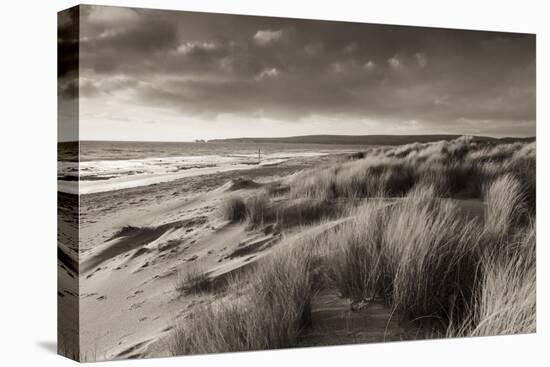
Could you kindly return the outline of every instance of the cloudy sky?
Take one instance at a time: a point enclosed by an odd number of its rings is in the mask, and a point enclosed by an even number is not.
[[[83,6],[80,13],[80,138],[86,140],[162,140],[171,141],[252,136],[288,136],[314,134],[401,134],[450,133],[501,136],[531,136],[535,134],[535,39],[533,35],[377,25],[352,23],[91,6]],[[69,100],[76,95],[74,85],[61,83],[63,98]]]

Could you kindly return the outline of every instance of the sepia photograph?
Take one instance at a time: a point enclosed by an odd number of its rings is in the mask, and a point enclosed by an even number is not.
[[[58,70],[57,252],[58,354],[83,362],[342,345],[536,333],[536,34],[440,28],[91,5],[81,5],[58,12]]]

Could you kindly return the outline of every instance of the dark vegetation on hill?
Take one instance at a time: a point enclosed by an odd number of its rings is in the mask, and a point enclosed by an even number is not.
[[[244,138],[212,139],[207,142],[229,142],[252,143],[291,143],[314,144],[340,144],[344,145],[349,144],[355,144],[375,146],[386,145],[400,145],[414,143],[426,143],[440,141],[450,141],[461,137],[460,135],[444,134],[434,135],[313,135],[273,138],[256,138],[258,137]],[[492,142],[521,142],[534,141],[534,138],[495,138],[484,136],[475,136],[471,138],[475,141]]]

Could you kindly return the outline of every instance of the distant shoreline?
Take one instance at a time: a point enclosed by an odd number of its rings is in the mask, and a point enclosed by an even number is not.
[[[171,157],[148,159],[131,159],[116,161],[84,161],[79,163],[80,175],[76,176],[72,166],[61,167],[58,179],[58,191],[63,193],[84,195],[130,189],[171,182],[183,179],[197,178],[208,175],[229,174],[233,172],[242,172],[256,169],[271,170],[277,170],[279,166],[291,162],[302,162],[296,163],[306,167],[312,161],[326,157],[353,153],[349,152],[335,151],[333,152],[310,152],[294,153],[288,152],[283,155],[271,155],[263,156],[262,162],[255,162],[255,156],[244,156],[230,160],[221,156],[191,157],[208,159],[208,162],[201,160],[198,164],[195,159],[186,165],[185,157]],[[94,167],[103,167],[100,169],[91,169]]]
[[[275,138],[240,138],[214,139],[207,141],[210,143],[224,142],[243,143],[290,143],[313,144],[335,144],[358,145],[399,145],[413,143],[426,143],[438,141],[448,141],[456,139],[465,135],[451,134],[443,134],[439,135],[313,135]],[[486,136],[472,136],[473,140],[478,141],[510,142],[517,141],[528,141],[535,140],[535,137],[527,137],[523,138],[517,137],[509,137],[497,138]]]
[[[61,141],[57,144],[62,145],[91,142],[150,143],[180,144],[181,143],[187,144],[192,143],[199,144],[232,142],[235,143],[266,143],[270,142],[275,143],[316,144],[332,144],[355,145],[363,144],[374,145],[397,145],[413,143],[424,143],[444,140],[448,141],[453,140],[462,136],[470,136],[477,141],[512,142],[518,141],[521,142],[527,142],[536,140],[536,136],[518,137],[509,136],[505,137],[500,137],[483,136],[463,134],[429,134],[407,135],[350,135],[325,134],[321,135],[311,135],[280,137],[249,137],[209,139],[198,139],[190,141],[145,141],[123,140],[91,140],[69,141]]]

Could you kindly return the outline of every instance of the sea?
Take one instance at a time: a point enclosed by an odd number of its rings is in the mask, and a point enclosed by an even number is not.
[[[228,171],[249,169],[254,167],[276,165],[292,159],[342,153],[351,153],[365,150],[367,146],[357,145],[278,143],[202,142],[131,142],[109,141],[81,141],[78,160],[74,154],[75,143],[60,143],[58,147],[58,191],[76,194],[86,194],[130,188],[175,180],[181,178]]]

